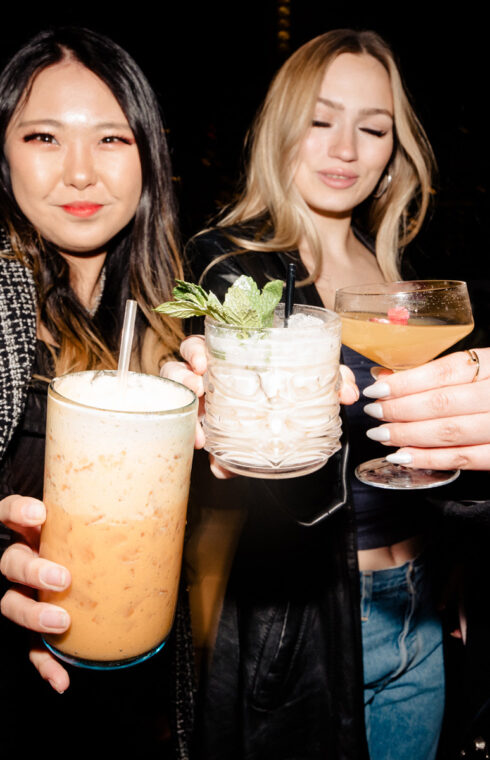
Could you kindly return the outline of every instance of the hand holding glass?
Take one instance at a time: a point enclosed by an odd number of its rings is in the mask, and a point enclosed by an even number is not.
[[[342,342],[359,353],[389,369],[396,371],[411,368],[428,362],[470,333],[473,328],[473,319],[466,284],[458,281],[431,280],[370,284],[344,288],[336,292],[335,309],[342,321]],[[381,457],[362,464],[356,470],[357,477],[368,484],[386,488],[429,488],[450,482],[458,476],[458,471],[446,472],[431,470],[419,470],[389,463]]]
[[[47,517],[41,536],[40,556],[68,567],[73,581],[65,592],[41,591],[41,600],[63,606],[70,613],[71,625],[66,633],[45,635],[45,643],[56,656],[69,663],[94,669],[120,668],[140,662],[158,651],[166,640],[172,625],[178,588],[198,399],[182,385],[154,376],[129,373],[122,388],[115,372],[81,372],[54,379],[49,387],[44,496]]]

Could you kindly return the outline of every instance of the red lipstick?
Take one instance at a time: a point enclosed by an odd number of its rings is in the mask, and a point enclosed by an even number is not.
[[[73,201],[75,202],[64,204],[62,206],[63,210],[68,213],[75,216],[84,218],[89,217],[93,215],[101,208],[102,208],[102,204],[95,203],[83,201]]]

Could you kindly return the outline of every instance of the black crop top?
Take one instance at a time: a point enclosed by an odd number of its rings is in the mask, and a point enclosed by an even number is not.
[[[357,529],[358,549],[371,549],[396,543],[410,537],[427,531],[432,521],[432,509],[420,491],[406,491],[382,489],[361,483],[354,474],[355,466],[368,459],[381,457],[390,452],[385,447],[366,437],[366,430],[377,425],[378,421],[364,413],[363,408],[368,401],[362,398],[353,405],[344,407],[347,415],[350,446],[349,478],[352,490]],[[360,392],[374,381],[369,372],[374,363],[349,348],[342,346],[343,362],[353,370]]]

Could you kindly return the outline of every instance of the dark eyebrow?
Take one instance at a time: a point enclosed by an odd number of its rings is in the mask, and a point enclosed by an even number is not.
[[[64,127],[63,123],[57,120],[46,118],[39,118],[41,119],[26,120],[19,122],[18,126],[23,128],[38,125],[43,125],[55,127]],[[126,129],[130,130],[129,124],[121,122],[102,122],[94,125],[94,128],[101,129],[116,129],[121,130]]]
[[[387,116],[393,120],[393,115],[388,109],[378,108],[363,108],[358,112],[362,115],[374,115],[381,114]],[[326,98],[318,97],[318,101],[325,105],[337,110],[345,110],[344,105],[340,103]]]
[[[103,123],[98,123],[95,125],[97,128],[108,129],[117,129],[121,130],[126,129],[131,131],[131,128],[127,122],[105,122]]]
[[[24,120],[19,122],[17,126],[21,127],[25,127],[37,125],[41,124],[50,126],[54,126],[56,127],[61,125],[60,121],[44,118],[33,120]]]

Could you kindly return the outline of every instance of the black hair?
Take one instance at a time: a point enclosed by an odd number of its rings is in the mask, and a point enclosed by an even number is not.
[[[135,216],[131,223],[109,243],[106,264],[106,288],[97,314],[92,321],[69,286],[67,265],[51,244],[41,241],[42,253],[38,255],[40,246],[39,235],[19,209],[12,191],[8,163],[2,150],[0,158],[0,213],[9,230],[13,244],[33,269],[38,291],[41,319],[58,339],[66,325],[73,341],[81,323],[88,323],[112,354],[116,351],[126,297],[136,298],[141,308],[137,328],[140,349],[144,328],[150,324],[170,343],[169,349],[174,350],[180,333],[175,327],[154,316],[150,308],[169,296],[173,279],[181,271],[177,252],[175,210],[169,153],[157,99],[148,81],[132,57],[112,40],[91,30],[79,27],[60,27],[40,32],[17,52],[0,75],[0,138],[3,146],[8,126],[16,110],[28,96],[36,76],[46,68],[64,60],[75,59],[100,78],[110,89],[128,120],[138,148],[142,172],[142,192]],[[70,330],[70,309],[74,315],[76,324]]]

